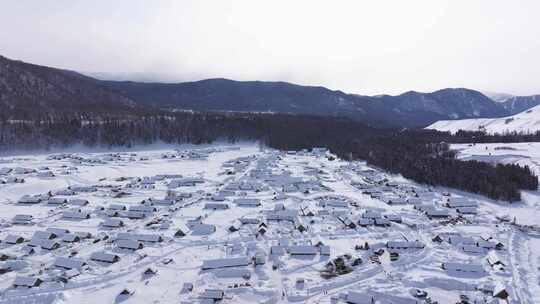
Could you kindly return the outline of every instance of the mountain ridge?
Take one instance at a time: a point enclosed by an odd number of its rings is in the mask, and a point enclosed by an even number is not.
[[[114,112],[119,111],[129,111],[136,107],[136,103],[127,97],[119,94],[112,90],[103,86],[100,82],[92,78],[73,71],[54,68],[12,60],[5,57],[0,56],[0,105],[4,112],[27,113],[41,111],[53,113],[68,112],[93,112],[98,110]]]
[[[13,60],[0,56],[0,107],[13,111],[30,111],[38,109],[55,112],[70,111],[93,112],[128,112],[135,108],[170,111],[175,110],[239,112],[263,112],[323,116],[341,116],[375,126],[390,127],[424,127],[438,120],[472,118],[491,118],[508,116],[511,112],[501,103],[497,103],[480,92],[465,88],[446,88],[427,93],[410,91],[397,95],[384,95],[370,96],[346,93],[339,90],[332,90],[322,86],[305,86],[282,81],[240,81],[223,78],[212,78],[189,82],[168,83],[158,82],[112,81],[97,79],[74,71],[43,66]],[[521,101],[514,108],[522,107]]]

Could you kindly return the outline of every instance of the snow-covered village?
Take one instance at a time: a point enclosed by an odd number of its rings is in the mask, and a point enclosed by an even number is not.
[[[528,193],[524,202],[507,206],[480,196],[443,188],[421,186],[396,175],[389,175],[364,163],[339,160],[325,149],[281,152],[251,144],[238,145],[217,145],[197,148],[98,153],[65,153],[2,157],[0,164],[0,198],[1,209],[0,254],[1,264],[0,303],[97,303],[176,303],[442,303],[500,303],[533,303],[539,301],[540,233],[537,225],[539,208],[526,202],[538,201],[539,193]],[[523,145],[519,150],[528,153]]]
[[[143,0],[2,0],[0,8],[0,288],[0,304],[536,304],[540,304],[540,20],[539,0],[453,0],[363,1]]]

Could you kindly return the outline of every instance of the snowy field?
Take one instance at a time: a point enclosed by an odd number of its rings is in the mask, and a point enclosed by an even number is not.
[[[7,156],[0,159],[0,303],[361,303],[496,303],[507,296],[508,303],[540,303],[540,237],[533,225],[538,225],[540,202],[537,192],[524,193],[525,202],[512,205],[457,191],[424,187],[369,167],[365,163],[338,161],[323,150],[284,153],[245,144],[111,153],[77,153]],[[461,151],[460,157],[535,164],[540,155],[537,144],[519,144],[512,150],[495,150],[495,146],[457,146]]]

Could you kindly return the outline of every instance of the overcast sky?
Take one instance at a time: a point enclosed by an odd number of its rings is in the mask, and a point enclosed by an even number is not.
[[[242,80],[279,80],[302,84],[319,85],[348,92],[370,95],[384,93],[397,94],[408,90],[431,91],[446,87],[467,87],[486,91],[505,92],[522,95],[540,93],[540,0],[465,0],[325,1],[307,0],[237,1],[215,0],[174,1],[98,0],[85,1],[67,0],[2,0],[0,11],[0,54],[24,61],[114,77],[175,82],[220,77]]]

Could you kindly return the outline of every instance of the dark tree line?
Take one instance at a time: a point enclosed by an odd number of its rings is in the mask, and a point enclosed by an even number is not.
[[[450,150],[448,144],[444,143],[422,142],[421,137],[417,137],[412,133],[388,136],[370,139],[362,143],[357,142],[349,145],[340,154],[353,152],[353,157],[366,160],[370,164],[383,168],[393,173],[400,173],[405,177],[424,184],[445,186],[485,195],[491,198],[509,201],[520,201],[520,189],[534,190],[538,189],[538,179],[528,167],[522,167],[512,164],[501,164],[493,165],[488,163],[476,161],[463,161],[455,159],[455,152]]]
[[[492,136],[477,132],[460,132],[453,134],[428,130],[407,130],[377,129],[343,118],[300,116],[279,114],[215,113],[187,113],[143,113],[114,115],[62,114],[36,114],[28,119],[15,121],[0,120],[0,151],[20,149],[46,149],[67,147],[76,145],[109,147],[143,145],[159,142],[176,144],[185,143],[203,144],[220,140],[234,143],[243,140],[260,141],[270,147],[283,150],[296,150],[321,146],[329,148],[342,158],[366,160],[370,164],[424,184],[447,186],[485,195],[491,198],[512,201],[520,200],[520,189],[534,190],[538,188],[538,180],[529,168],[516,165],[496,165],[475,161],[460,161],[455,158],[455,152],[450,150],[449,143],[540,141],[540,134],[508,134]]]
[[[480,131],[470,131],[460,130],[453,134],[449,132],[442,132],[434,130],[411,130],[406,132],[412,132],[425,140],[428,140],[432,142],[439,142],[444,141],[454,143],[507,143],[530,142],[540,142],[540,131],[524,133],[515,132],[510,132],[490,134]]]

